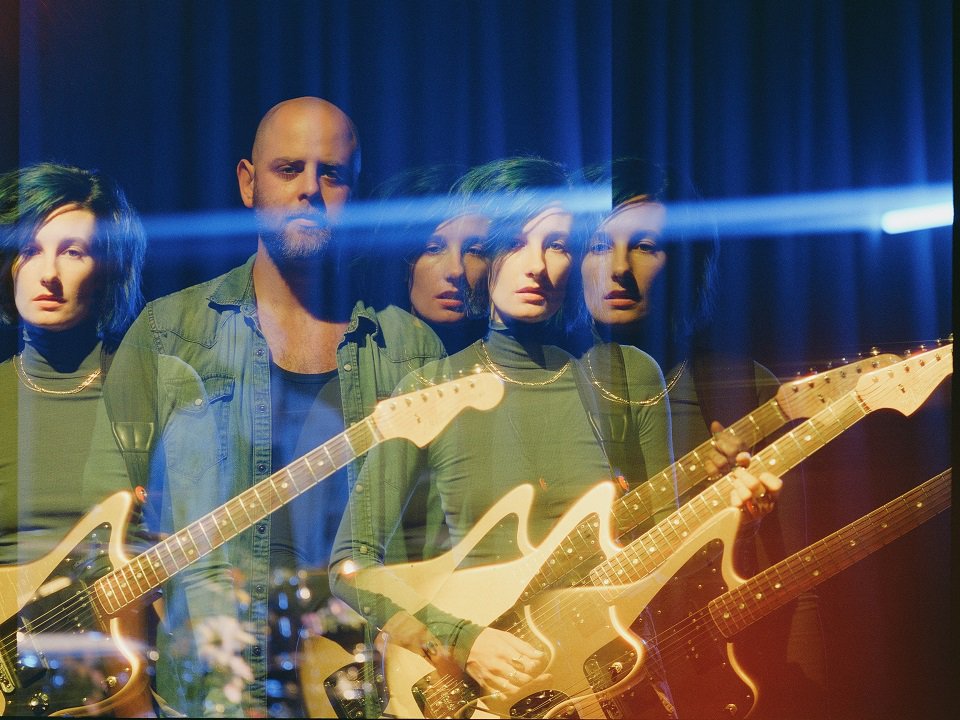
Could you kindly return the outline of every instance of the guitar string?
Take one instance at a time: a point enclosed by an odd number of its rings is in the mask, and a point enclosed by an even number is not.
[[[336,469],[346,464],[338,466],[333,458],[345,450],[350,457],[347,464],[363,453],[355,451],[358,439],[361,445],[366,444],[366,437],[370,438],[369,446],[363,452],[378,444],[377,433],[367,424],[373,422],[371,417],[367,417],[291,464],[240,494],[219,508],[228,510],[230,505],[239,503],[243,509],[240,498],[252,492],[268,515],[280,507],[328,477],[333,470],[317,478],[307,458],[322,451],[326,452]],[[31,619],[31,632],[49,632],[55,629],[63,629],[72,628],[74,623],[68,616],[89,603],[89,609],[93,608],[94,594],[89,592],[79,595],[75,595]],[[291,480],[297,492],[276,507],[269,510],[256,490],[265,487],[281,474],[289,473],[292,466],[302,464],[305,459],[310,470],[309,486],[301,490],[297,485],[291,474]],[[166,547],[173,560],[174,556],[170,548],[173,547],[172,539],[185,531],[191,542],[197,547],[189,528],[193,526],[202,527],[202,522],[216,514],[217,510],[208,513],[165,540],[133,558],[129,562],[105,575],[104,578],[112,576],[122,577],[124,571],[130,568],[132,564],[151,554],[158,554],[161,547]],[[375,424],[380,435],[395,436],[403,434],[396,431],[403,428],[403,423],[398,423],[393,414],[387,412],[384,417],[378,418]],[[118,612],[167,580],[158,583],[148,583],[149,589],[145,592],[134,590],[128,580],[127,585],[134,597],[130,600],[122,598]],[[17,634],[22,631],[18,627],[15,632],[0,641],[0,647],[8,651],[17,645]],[[162,559],[160,563],[168,579],[184,568],[177,566],[172,574]],[[225,538],[219,526],[214,523],[223,542],[212,546],[207,552],[227,542],[230,538]],[[248,520],[247,528],[253,525],[259,517],[252,520],[244,507],[244,512]],[[201,556],[192,559],[185,557],[185,567]],[[149,563],[155,577],[159,577],[155,565]],[[238,528],[227,513],[235,530]],[[281,497],[278,491],[274,488],[278,498]],[[243,531],[239,530],[231,538]],[[184,553],[181,546],[180,554]],[[468,386],[473,386],[467,381]]]
[[[558,611],[577,606],[578,600],[561,592],[553,600],[534,610],[531,614],[534,621],[539,621],[560,615]],[[656,526],[650,531],[627,546],[624,550],[646,546],[642,541],[658,530],[663,534],[661,528],[670,527],[675,516],[680,513],[686,508],[689,515],[689,509],[693,502],[712,491],[719,491],[719,486],[727,479],[727,485],[731,482],[728,475],[717,481],[695,498],[687,503],[680,509]],[[787,438],[795,439],[796,431],[805,430],[806,426],[814,427],[813,418],[785,435],[753,457],[757,462],[756,466],[761,467],[765,462],[766,456],[772,455]],[[851,392],[845,396],[851,406],[846,409],[847,422],[843,422],[842,416],[830,425],[841,424],[841,433],[864,416],[864,412],[857,406],[855,393]],[[513,632],[523,638],[523,632],[529,625],[527,622],[504,629],[508,632]],[[624,553],[623,549],[602,564],[610,566],[614,560],[618,562]],[[731,506],[727,503],[721,503],[722,507],[717,507],[716,512]],[[799,459],[803,459],[811,453],[808,451],[802,451]],[[583,583],[590,579],[589,577],[581,581],[573,587],[584,587]],[[825,442],[821,442],[815,450],[834,438],[830,438]],[[461,681],[454,681],[458,687],[465,684]],[[528,641],[538,642],[536,638],[529,637]],[[615,587],[608,587],[608,591],[615,591]],[[654,571],[650,570],[642,578]],[[834,402],[841,403],[842,399]],[[700,526],[705,521],[700,521]],[[852,418],[853,422],[849,422]]]
[[[872,552],[904,534],[930,517],[919,520],[914,516],[921,514],[913,504],[916,494],[923,496],[925,505],[940,499],[932,496],[933,490],[927,490],[924,495],[922,486],[891,502],[892,508],[873,517],[867,516],[853,524],[857,529],[864,525],[878,527],[884,532],[877,533],[876,546],[869,551]],[[688,655],[691,640],[700,635],[705,635],[712,644],[713,637],[710,626],[704,627],[702,622],[712,623],[709,604],[665,630],[658,631],[657,636],[665,636],[672,631],[676,631],[675,635],[663,642],[656,643],[654,647],[662,659],[673,660]],[[830,549],[829,542],[854,529],[848,526],[808,548],[807,552],[820,553],[824,561],[841,553],[843,548],[836,546]],[[588,683],[582,687],[569,688],[573,694],[564,693],[573,700],[581,700],[584,694],[595,695],[596,691]],[[789,576],[789,581],[804,579],[808,574],[793,567],[786,567],[783,574]],[[524,706],[527,713],[553,709],[549,700],[540,705]],[[631,662],[631,656],[624,654],[610,660],[606,667],[613,667],[615,663]],[[914,520],[912,527],[901,530],[896,529],[906,519]],[[731,596],[741,591],[741,585],[722,595]],[[939,490],[939,494],[949,496],[949,488],[944,486]],[[470,704],[486,697],[482,695],[475,698]],[[608,699],[615,702],[622,694]],[[634,636],[639,644],[644,644],[641,638]],[[444,683],[448,688],[453,689],[454,684]],[[624,688],[624,693],[634,685],[630,684]],[[604,693],[609,692],[610,688],[601,688]],[[940,479],[950,470],[940,474]],[[935,482],[936,478],[923,485]],[[629,679],[631,672],[623,679]]]
[[[884,507],[855,523],[827,538],[811,547],[809,551],[815,553],[819,552],[825,558],[837,555],[842,548],[829,548],[826,542],[846,532],[850,532],[865,525],[876,525],[883,522],[896,526],[900,521],[897,516],[917,516],[917,508],[910,504],[918,494],[924,497],[924,503],[928,504],[936,501],[930,489],[923,490],[952,471],[948,470],[930,481],[888,504],[891,508]],[[709,621],[709,605],[700,611],[670,628],[658,632],[658,637],[663,636],[679,627],[686,630],[684,635],[677,631],[677,635],[655,645],[656,649],[662,657],[674,658],[689,652],[689,643],[691,638],[703,633],[703,629],[698,623],[706,617]],[[874,548],[875,550],[908,531],[897,532],[881,525],[883,532],[879,533],[880,537],[888,537]],[[782,574],[777,570],[777,578],[787,576],[790,581],[802,578],[805,574],[794,566],[786,567]],[[607,667],[613,667],[615,662],[629,662],[630,658],[627,654],[610,660]],[[740,586],[725,594],[729,596],[738,593],[744,593]],[[948,496],[949,488],[943,488],[939,494]],[[594,693],[593,687],[584,687],[583,692]],[[525,706],[526,712],[531,712],[536,707]],[[452,683],[444,683],[446,688],[453,689]],[[474,700],[483,699],[482,695]]]
[[[846,532],[864,532],[875,531],[874,546],[853,562],[863,558],[903,535],[944,510],[947,506],[923,518],[916,517],[932,511],[918,510],[915,504],[917,495],[922,496],[924,505],[946,498],[949,506],[949,487],[944,485],[937,489],[926,489],[918,488],[888,504],[894,507],[873,517],[866,516],[850,526],[828,536],[804,551],[819,555],[823,562],[834,560],[839,556],[845,561],[847,555],[842,547],[832,543]],[[655,643],[656,652],[663,660],[672,661],[684,658],[694,646],[701,656],[705,654],[703,647],[694,645],[693,641],[698,637],[706,637],[709,647],[716,645],[714,622],[710,612],[710,604],[723,595],[731,598],[744,592],[741,585],[711,599],[707,605],[668,628],[657,632],[658,637],[674,633],[664,641]],[[784,566],[782,576],[779,570],[775,571],[778,578],[786,575],[786,582],[801,581],[808,578],[808,573],[794,566]],[[611,668],[617,663],[631,662],[630,655],[624,654],[610,659],[606,667]],[[721,651],[725,650],[728,643],[727,636],[723,636]],[[586,693],[595,694],[593,687],[583,687]],[[755,578],[765,574],[772,576],[774,572],[763,571]],[[899,528],[901,524],[909,520],[909,527]],[[614,701],[621,697],[622,693],[609,699]],[[759,617],[751,619],[751,623],[768,613],[762,613]],[[946,473],[928,482],[933,483]],[[628,685],[622,692],[629,690],[633,685]],[[846,569],[850,565],[844,565],[840,570]],[[604,688],[602,692],[609,692],[609,688]],[[792,555],[788,560],[798,558]],[[777,604],[771,610],[781,606]]]
[[[108,577],[115,576],[120,577],[125,569],[130,568],[133,563],[159,551],[163,546],[168,549],[176,547],[172,541],[174,537],[185,532],[187,536],[192,538],[192,534],[188,531],[190,527],[197,525],[232,504],[236,505],[243,496],[263,487],[285,472],[293,465],[299,465],[305,459],[324,450],[328,450],[331,457],[345,450],[356,457],[353,446],[349,441],[349,436],[353,435],[355,440],[363,438],[358,437],[361,433],[370,435],[369,428],[361,421],[304,456],[285,468],[272,475],[229,501],[218,509],[204,515],[200,518],[163,541],[133,558],[129,562],[99,578],[93,585],[99,583]],[[37,623],[34,632],[49,632],[53,629],[60,629],[64,627],[72,627],[72,623],[67,616],[82,608],[89,598],[92,604],[92,594],[82,594],[73,596],[57,605],[53,606],[37,617],[31,619],[31,624]],[[172,572],[168,569],[165,562],[161,559],[161,566],[168,579],[200,557],[195,558],[184,557],[185,564]],[[128,580],[127,585],[133,595],[132,599],[121,598],[119,611],[147,593],[142,593],[132,588]],[[7,649],[16,644],[17,630],[0,641],[0,648]],[[311,475],[315,482],[302,490],[298,490],[297,494],[286,500],[283,504],[290,501],[330,475],[332,471],[317,479],[311,470]],[[378,422],[378,427],[389,428],[395,422],[388,416],[384,422]],[[254,524],[259,518],[250,519],[249,514],[240,502],[249,523],[244,529],[248,528]],[[241,530],[232,536],[213,546],[211,550],[238,535]],[[67,625],[58,627],[56,623],[67,620]],[[173,551],[180,556],[184,555],[182,549]],[[156,567],[150,563],[155,575],[157,574]],[[262,500],[257,496],[259,502],[267,509]],[[150,583],[153,589],[159,585]],[[232,523],[235,530],[237,524]],[[219,526],[215,525],[220,533]]]
[[[862,415],[859,417],[854,417],[854,421],[855,423],[857,419],[858,421]],[[841,429],[841,433],[846,428],[845,427]],[[851,423],[848,423],[847,426],[848,428]],[[853,408],[854,412],[856,409],[857,408]],[[815,428],[815,426],[812,425],[810,426]],[[832,439],[834,438],[829,438]]]
[[[673,503],[675,499],[670,487],[660,484],[666,482],[672,487],[674,475],[685,477],[683,486],[677,486],[677,492],[681,495],[696,487],[711,477],[705,470],[705,465],[700,455],[716,447],[716,439],[712,438],[689,452],[670,466],[615,501],[612,516],[624,534],[637,528],[659,510],[665,509],[667,505],[652,506],[656,494],[665,492],[669,494],[668,502]],[[760,416],[779,421],[776,428],[771,426],[770,433],[782,426],[786,419],[773,399],[746,417],[726,428],[722,433],[738,436],[746,435],[754,426],[759,427],[753,416]],[[574,550],[590,553],[596,551],[595,536],[576,538],[572,532],[563,541],[569,541]],[[550,559],[559,561],[562,566],[567,566],[567,572],[575,571],[592,558],[588,557],[573,565],[566,565],[570,556],[558,548]],[[546,564],[531,582],[536,581],[548,573]],[[549,572],[556,572],[557,566],[551,565]],[[761,433],[757,438],[756,443],[766,435]]]
[[[371,441],[365,452],[378,443],[377,436],[366,423],[372,419],[368,417],[352,426],[291,464],[235,497],[216,510],[201,517],[174,535],[131,559],[128,563],[112,571],[98,580],[114,575],[119,576],[135,562],[140,560],[152,553],[158,553],[161,547],[166,547],[169,551],[173,544],[169,541],[182,532],[187,531],[187,535],[196,547],[189,529],[195,525],[200,525],[204,520],[212,517],[218,511],[238,502],[241,497],[266,485],[295,465],[299,465],[311,456],[324,451],[333,462],[335,468],[339,468],[333,460],[334,454],[338,455],[346,449],[351,457],[350,462],[361,454],[354,449],[357,439],[363,444],[364,437],[369,437]],[[33,632],[49,632],[54,629],[68,628],[73,626],[73,622],[67,617],[88,603],[93,609],[93,595],[87,593],[73,596],[30,620]],[[381,435],[385,434],[396,436],[398,429],[402,429],[403,423],[398,421],[392,414],[387,413],[385,417],[377,418],[376,425]],[[333,470],[318,478],[310,466],[311,483],[301,491],[293,481],[297,493],[284,501],[281,505],[285,504],[328,477]],[[151,586],[147,592],[134,591],[128,580],[127,585],[133,594],[133,599],[122,598],[118,612],[164,582],[158,583],[147,583]],[[9,650],[17,645],[19,628],[5,638],[0,639],[0,649]],[[178,567],[171,573],[162,559],[161,566],[168,579],[184,568]],[[236,536],[242,529],[229,538],[224,538],[219,526],[214,524],[221,536],[222,542],[209,548],[212,550]],[[259,518],[251,520],[248,513],[244,510],[249,522],[245,529],[253,525]],[[185,558],[185,567],[198,558]],[[266,506],[258,494],[254,492],[261,505],[267,510]],[[158,577],[155,565],[150,564],[154,574]],[[57,627],[57,623],[66,621],[66,625]],[[265,514],[269,514],[280,507],[279,505]],[[237,525],[231,520],[235,530]],[[183,554],[182,548],[178,554]]]
[[[663,648],[659,648],[662,654],[664,651],[664,649]],[[666,652],[670,652],[670,649],[668,648],[667,647]],[[586,687],[585,690],[587,689]],[[592,688],[591,689],[592,691]]]
[[[866,413],[860,409],[855,393],[851,392],[845,395],[850,407],[846,409],[846,422],[844,422],[844,412],[838,416],[835,412],[834,422],[830,425],[840,424],[840,430],[837,434],[841,433],[847,429],[854,423],[866,415]],[[815,418],[808,421],[783,437],[791,437],[796,442],[795,436],[798,430],[807,430],[808,428],[816,431],[818,436],[820,433],[816,429]],[[762,462],[767,455],[772,455],[774,451],[780,443],[779,439],[778,441],[754,457]],[[534,612],[534,620],[538,620],[545,617],[550,608],[551,603],[547,603],[541,608]],[[455,685],[463,685],[464,683],[454,680],[453,682],[443,682],[433,686],[439,691]],[[522,636],[522,632],[527,626],[526,622],[521,626],[515,625],[507,630],[516,632]],[[797,442],[797,447],[801,449],[797,462],[810,454],[810,452],[802,449],[802,445]],[[654,530],[668,525],[673,516],[658,525]],[[562,602],[564,598],[561,593],[561,603],[555,602],[551,604],[556,607],[562,608]],[[836,437],[835,435],[820,443],[817,449]],[[629,544],[631,545],[627,547],[635,547],[639,542]],[[715,488],[719,485],[719,481],[710,487]],[[612,560],[623,554],[619,553],[610,560]],[[652,532],[645,535],[641,540],[649,536]],[[437,693],[431,692],[430,695],[436,696]],[[698,498],[702,497],[702,492]]]
[[[15,641],[16,634],[15,633],[12,637],[14,638]],[[792,435],[794,433],[788,433],[788,435]],[[262,505],[262,500],[260,501],[261,503]],[[386,419],[389,420],[389,419],[390,418]],[[255,521],[256,520],[252,521],[255,522]],[[859,419],[861,418],[856,418]],[[847,428],[842,428],[845,429]],[[862,416],[861,415],[861,417],[862,417]],[[354,427],[355,427],[355,426],[354,425]],[[802,426],[801,425],[801,427],[802,427]],[[842,433],[842,430],[841,431]],[[259,501],[259,498],[258,499]],[[265,507],[265,506],[264,505],[264,507]],[[251,524],[252,524],[252,523],[251,522]]]

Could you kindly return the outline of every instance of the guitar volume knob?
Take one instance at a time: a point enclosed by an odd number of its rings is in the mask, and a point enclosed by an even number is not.
[[[31,697],[27,703],[27,705],[35,715],[39,715],[46,714],[49,708],[49,697],[46,693],[38,692]]]

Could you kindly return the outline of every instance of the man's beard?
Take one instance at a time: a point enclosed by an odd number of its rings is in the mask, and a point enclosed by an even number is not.
[[[258,223],[259,235],[271,257],[279,265],[288,264],[297,261],[314,261],[323,259],[332,253],[335,242],[331,228],[327,225],[303,225],[296,222],[296,217],[263,216],[258,213]]]
[[[271,256],[277,261],[306,260],[320,259],[329,253],[333,242],[331,229],[327,227],[291,227],[289,224],[280,229],[260,234]]]

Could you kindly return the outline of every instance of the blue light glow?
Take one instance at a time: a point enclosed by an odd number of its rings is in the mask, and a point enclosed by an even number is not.
[[[885,233],[894,234],[952,225],[954,217],[954,210],[952,201],[936,204],[888,211],[881,217],[881,227]]]

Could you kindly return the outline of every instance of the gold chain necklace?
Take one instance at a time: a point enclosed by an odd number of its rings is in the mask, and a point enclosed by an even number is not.
[[[504,381],[514,384],[524,386],[539,387],[551,384],[558,380],[566,371],[570,365],[570,360],[555,374],[546,380],[537,382],[526,382],[514,379],[506,375],[492,360],[487,352],[484,340],[480,339],[478,353],[480,354],[482,363]]]
[[[14,356],[14,364],[18,377],[23,385],[27,388],[38,393],[54,395],[70,395],[79,393],[91,384],[101,373],[101,368],[98,368],[84,379],[77,387],[69,390],[52,390],[44,388],[33,381],[26,372],[23,365],[22,354],[18,354]]]
[[[596,378],[588,353],[585,357],[586,362],[590,375],[591,382],[600,392],[606,398],[622,404],[644,406],[654,405],[664,398],[674,387],[683,373],[687,363],[687,359],[683,360],[673,375],[666,383],[665,387],[653,397],[641,400],[630,400],[622,398],[604,388]]]

